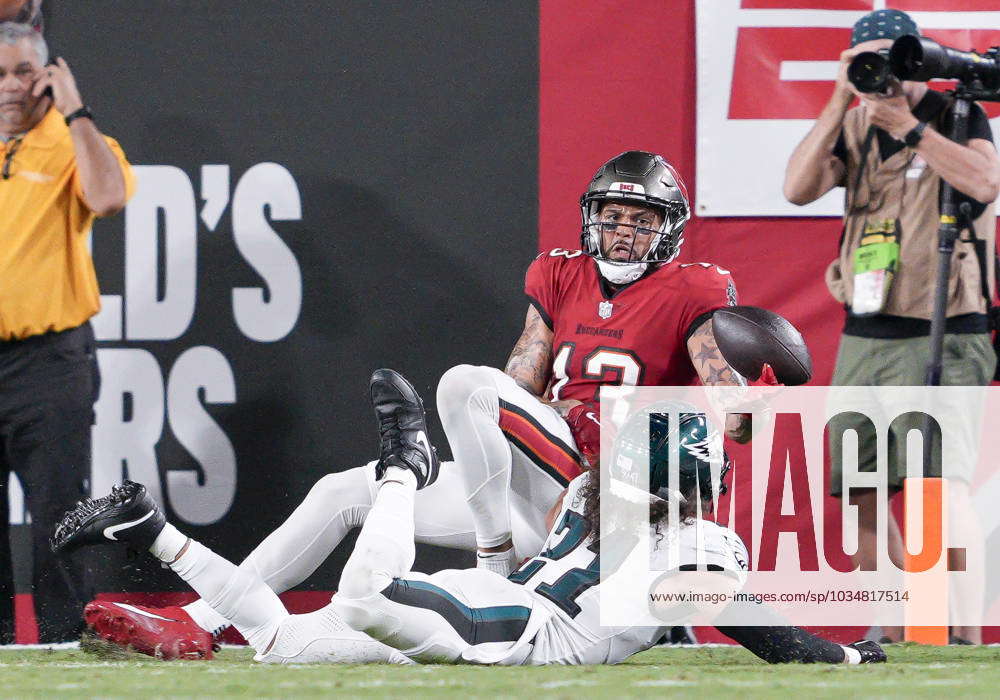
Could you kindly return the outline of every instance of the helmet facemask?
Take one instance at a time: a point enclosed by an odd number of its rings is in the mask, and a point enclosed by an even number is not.
[[[584,252],[594,257],[603,277],[614,284],[625,284],[639,279],[651,264],[667,263],[675,258],[683,241],[683,230],[690,216],[687,194],[683,184],[672,167],[662,157],[646,152],[633,151],[621,154],[604,165],[597,173],[580,201],[582,218],[581,247]],[[613,229],[632,228],[631,247],[626,257],[621,250],[612,258],[610,249],[606,251],[602,234],[613,222],[602,221],[602,208],[610,202],[655,209],[663,220],[657,228],[646,228],[630,223],[615,222]],[[634,253],[648,242],[648,247],[639,255]]]
[[[612,283],[623,284],[636,280],[643,275],[650,264],[668,262],[676,257],[683,239],[682,232],[688,216],[684,208],[674,203],[667,207],[638,201],[599,196],[584,198],[583,209],[584,215],[582,238],[584,251],[595,258],[603,276]],[[614,202],[649,207],[657,210],[663,220],[657,228],[649,228],[629,223],[607,221],[603,220],[602,210],[605,204]],[[616,243],[614,235],[606,247],[604,233],[609,232],[613,234],[631,230],[631,235]],[[623,245],[629,246],[613,259],[610,246],[617,248]],[[640,255],[635,251],[644,249]]]

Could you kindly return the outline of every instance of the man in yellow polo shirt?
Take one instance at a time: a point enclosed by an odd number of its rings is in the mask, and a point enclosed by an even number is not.
[[[0,621],[10,621],[10,550],[7,540],[9,516],[6,494],[11,471],[18,474],[32,521],[33,591],[41,642],[72,640],[79,632],[82,606],[91,595],[84,587],[83,566],[71,559],[55,559],[46,542],[58,517],[88,492],[94,402],[100,385],[92,329],[88,320],[100,309],[99,292],[87,238],[95,216],[110,216],[123,208],[135,185],[130,168],[117,142],[101,134],[80,95],[68,65],[61,59],[48,66],[48,49],[42,35],[26,24],[0,23]]]

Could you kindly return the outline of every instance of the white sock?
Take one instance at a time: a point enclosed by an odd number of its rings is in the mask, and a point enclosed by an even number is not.
[[[403,467],[389,466],[378,485],[380,493],[382,488],[388,485],[396,485],[405,487],[405,492],[410,494],[410,501],[415,492],[417,483],[415,474],[410,470]]]
[[[338,594],[354,599],[361,599],[380,591],[395,578],[401,577],[411,570],[415,556],[414,527],[414,500],[416,488],[416,478],[409,470],[390,466],[381,480],[376,498],[342,574]]]
[[[478,568],[492,571],[506,578],[516,567],[517,562],[515,552],[513,546],[509,550],[491,553],[477,552],[476,564]]]
[[[194,621],[202,629],[213,634],[218,634],[231,625],[229,620],[224,617],[210,606],[202,599],[200,598],[182,607]]]
[[[169,564],[175,559],[188,541],[188,537],[175,528],[172,524],[166,523],[164,527],[153,542],[149,549],[150,553],[160,560]]]
[[[861,662],[861,655],[859,651],[849,646],[842,646],[845,654],[844,664],[855,665],[859,665]]]
[[[238,567],[194,540],[190,540],[187,550],[169,566],[203,598],[207,605],[232,622],[254,649],[261,653],[271,643],[280,624],[289,614],[274,592],[258,577]]]

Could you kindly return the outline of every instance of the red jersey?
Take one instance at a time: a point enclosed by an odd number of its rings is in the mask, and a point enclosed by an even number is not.
[[[728,271],[707,263],[668,263],[612,294],[607,294],[595,260],[582,251],[558,249],[538,255],[526,272],[525,292],[553,333],[553,376],[551,388],[552,399],[596,400],[601,385],[683,386],[691,384],[698,378],[685,343],[695,321],[721,307],[737,304],[735,286]]]

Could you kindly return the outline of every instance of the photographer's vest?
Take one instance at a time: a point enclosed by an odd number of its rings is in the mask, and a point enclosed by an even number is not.
[[[826,276],[827,286],[836,300],[849,305],[854,293],[855,254],[866,231],[894,229],[900,245],[897,269],[881,312],[888,315],[924,319],[931,318],[938,260],[939,194],[941,179],[911,147],[905,147],[883,162],[879,156],[877,139],[872,137],[867,158],[863,153],[868,128],[862,107],[855,107],[846,114],[843,127],[843,136],[847,151],[845,183],[847,191],[843,231],[839,257],[830,264]],[[951,263],[947,317],[987,311],[981,283],[980,262],[967,231],[956,244]],[[974,222],[976,236],[985,242],[986,267],[990,293],[994,290],[995,210],[991,202]],[[940,132],[940,114],[931,124]]]

